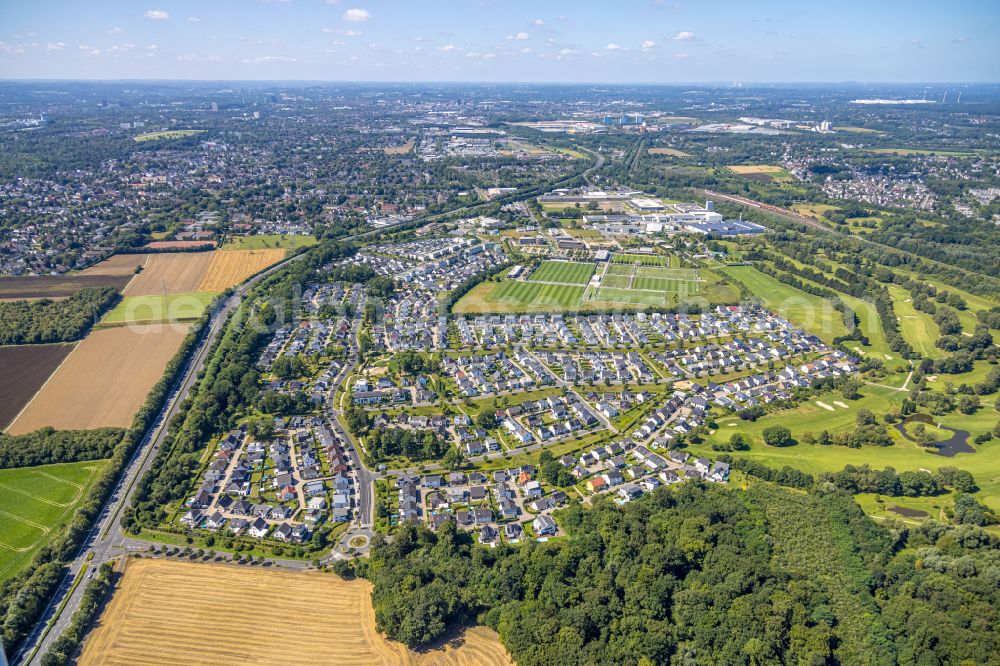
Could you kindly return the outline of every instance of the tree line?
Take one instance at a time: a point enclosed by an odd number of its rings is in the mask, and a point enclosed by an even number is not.
[[[32,301],[24,300],[0,302],[0,345],[37,344],[74,341],[80,339],[90,328],[118,299],[117,291],[110,287],[87,287],[62,300],[41,299]]]

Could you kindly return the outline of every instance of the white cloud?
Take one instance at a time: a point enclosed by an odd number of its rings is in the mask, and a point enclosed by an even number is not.
[[[520,52],[524,54],[527,54],[532,52],[532,49],[529,47],[524,47],[526,48],[522,48]]]
[[[966,36],[961,36],[953,39],[952,38],[952,42],[957,43],[962,43],[970,41],[972,39]]]
[[[493,59],[497,56],[496,55],[495,53],[486,53],[481,57],[484,59]]]
[[[52,43],[48,43],[46,46],[46,51],[58,51],[64,49],[66,45],[64,42],[56,42]]]
[[[689,41],[695,39],[695,33],[688,31],[681,31],[672,39],[682,41]]]
[[[342,17],[343,21],[356,22],[366,22],[372,18],[370,13],[366,9],[352,8],[345,11]]]
[[[505,40],[516,40],[521,41],[529,39],[529,34],[523,31],[515,34],[505,36]]]
[[[190,16],[186,19],[190,22],[195,23],[201,22],[201,18],[197,16]]]
[[[18,46],[6,43],[7,42],[0,41],[0,53],[13,54],[20,54],[24,53],[24,48]]]
[[[157,44],[150,44],[145,47],[147,51],[154,51],[158,49],[159,48]]]
[[[564,48],[559,51],[559,55],[564,56],[574,55],[578,53],[577,51],[571,48]]]
[[[120,27],[113,27],[108,30],[108,34],[121,34],[124,30]]]
[[[534,20],[533,23],[534,26],[538,26],[539,27],[544,25],[545,24],[544,20],[539,18]]]
[[[169,19],[169,15],[166,11],[159,9],[153,9],[147,10],[144,14],[145,18],[153,20],[165,20]]]
[[[90,45],[82,44],[77,47],[88,55],[97,55],[101,54],[101,49],[89,46]]]
[[[615,51],[626,50],[621,46],[615,43],[609,43],[605,48],[605,50],[610,51]]]
[[[453,44],[449,44],[441,46],[436,50],[443,52],[451,52],[460,50],[459,47]]]
[[[648,51],[654,49],[657,45],[656,41],[650,40],[646,40],[641,43],[641,47],[643,51]]]
[[[241,62],[248,64],[265,64],[283,62],[299,62],[298,58],[279,56],[261,56],[250,59],[245,59]]]

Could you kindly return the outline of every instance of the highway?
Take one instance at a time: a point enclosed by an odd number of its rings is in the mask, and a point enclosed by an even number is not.
[[[73,590],[72,584],[80,570],[89,563],[91,567],[88,579],[100,564],[135,548],[121,532],[118,518],[122,509],[130,503],[138,480],[148,471],[167,434],[166,426],[177,413],[181,404],[188,396],[208,358],[208,354],[229,316],[238,307],[247,291],[260,280],[303,256],[297,255],[277,264],[253,277],[235,290],[225,302],[211,313],[207,329],[170,393],[163,409],[135,451],[119,481],[84,541],[76,557],[71,563],[59,587],[33,631],[25,641],[20,651],[11,658],[11,664],[38,664],[51,643],[65,630],[78,606],[86,586],[86,579]],[[65,603],[52,627],[45,631],[50,621],[65,599]]]
[[[89,579],[100,564],[129,552],[144,550],[144,542],[122,534],[119,522],[120,512],[130,503],[138,481],[149,469],[166,437],[167,427],[190,392],[230,314],[234,312],[247,292],[259,281],[307,255],[301,254],[288,258],[252,277],[235,289],[222,305],[211,312],[208,327],[168,396],[163,409],[137,447],[121,476],[118,483],[86,537],[45,610],[17,653],[10,657],[10,664],[40,664],[43,656],[52,643],[66,628],[79,606]],[[337,378],[332,389],[329,407],[332,424],[347,446],[356,480],[357,508],[355,520],[327,559],[348,557],[349,541],[357,536],[371,537],[373,524],[375,475],[364,464],[360,454],[339,418],[340,410],[332,403],[336,392],[357,365],[359,356],[358,336],[360,332],[361,316],[352,325],[350,361]],[[470,213],[490,204],[520,200],[535,195],[534,189],[525,192],[423,218],[421,225],[458,214]],[[604,156],[597,154],[595,162],[583,171],[547,184],[546,188],[556,187],[579,176],[587,178],[604,165]],[[383,234],[385,230],[373,230],[342,237],[342,241],[356,240]],[[73,583],[82,569],[89,566],[86,578],[73,588]],[[368,543],[362,548],[350,549],[353,554],[365,554]]]

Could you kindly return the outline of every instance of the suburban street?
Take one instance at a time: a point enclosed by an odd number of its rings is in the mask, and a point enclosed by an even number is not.
[[[68,626],[83,597],[89,578],[101,563],[131,552],[146,552],[150,543],[124,535],[121,530],[119,520],[122,509],[130,503],[137,482],[149,469],[167,435],[167,427],[194,386],[216,340],[224,329],[229,316],[240,304],[244,296],[256,283],[305,255],[295,255],[276,264],[247,280],[219,307],[210,313],[210,324],[168,397],[165,406],[133,454],[117,485],[85,539],[76,557],[69,565],[59,587],[20,650],[9,658],[11,664],[39,664],[46,651]],[[366,554],[373,533],[375,494],[374,484],[375,474],[365,466],[352,438],[338,417],[341,413],[333,401],[334,395],[358,365],[361,316],[352,322],[350,361],[337,378],[330,392],[330,421],[347,446],[355,476],[357,505],[354,521],[323,562]],[[477,204],[422,219],[422,225],[443,217],[474,212],[484,204]],[[307,568],[309,562],[269,558],[275,563],[286,568]],[[587,177],[603,165],[604,157],[597,154],[595,162],[578,174]],[[355,234],[344,239],[361,239],[382,233],[377,230]],[[350,540],[364,536],[364,545],[359,548],[350,547]],[[81,571],[89,567],[89,572],[74,588],[74,583]],[[518,200],[526,197],[528,193],[519,193],[500,200]],[[533,450],[537,445],[523,449]]]
[[[193,387],[213,345],[229,316],[238,307],[247,291],[260,280],[291,262],[299,259],[300,255],[288,259],[255,276],[236,289],[221,307],[210,313],[210,324],[169,396],[163,410],[134,453],[113,493],[84,541],[79,553],[70,565],[59,588],[20,651],[11,658],[11,664],[38,664],[49,646],[68,625],[82,598],[86,586],[85,581],[73,588],[73,583],[81,569],[89,565],[93,573],[101,563],[132,550],[141,549],[141,542],[123,537],[119,523],[120,512],[130,502],[137,482],[150,467],[167,434],[166,426],[173,418]],[[46,628],[58,610],[58,616],[47,632]]]

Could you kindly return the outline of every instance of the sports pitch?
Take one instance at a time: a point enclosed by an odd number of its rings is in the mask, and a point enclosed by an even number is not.
[[[588,263],[561,261],[543,261],[530,275],[528,280],[532,282],[544,282],[581,285],[587,284],[597,268],[594,263]]]
[[[9,578],[31,559],[37,549],[48,540],[49,536],[72,518],[74,510],[86,495],[87,490],[104,465],[104,461],[82,462],[0,470],[0,581]]]

